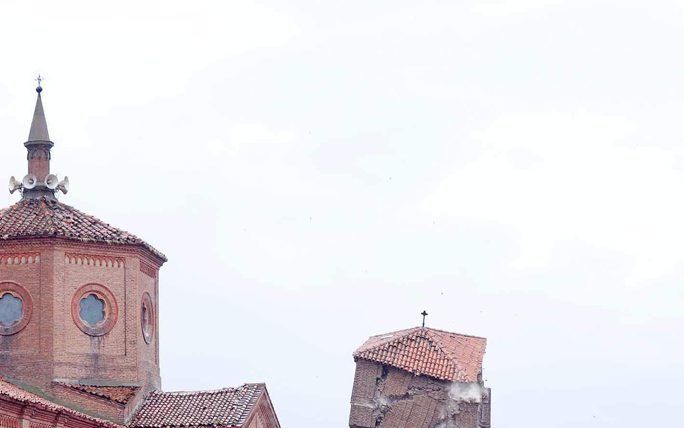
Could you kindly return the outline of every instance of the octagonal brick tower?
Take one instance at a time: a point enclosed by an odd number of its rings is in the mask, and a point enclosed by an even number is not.
[[[57,200],[55,177],[50,175],[51,150],[54,144],[50,141],[41,98],[42,87],[37,86],[38,95],[29,137],[27,143],[28,174],[23,187],[16,182],[10,185],[10,191],[20,190],[22,197],[18,203],[0,211],[0,376],[41,395],[84,412],[104,417],[123,424],[146,393],[160,387],[158,352],[158,271],[167,258],[138,237],[107,224]]]

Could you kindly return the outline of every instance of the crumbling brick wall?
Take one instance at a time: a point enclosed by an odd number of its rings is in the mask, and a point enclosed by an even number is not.
[[[489,428],[489,390],[479,383],[457,383],[439,380],[425,376],[416,376],[406,371],[366,360],[359,359],[356,364],[356,370],[351,402],[349,428]]]

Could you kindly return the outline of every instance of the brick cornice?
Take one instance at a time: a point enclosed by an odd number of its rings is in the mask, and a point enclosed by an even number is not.
[[[29,264],[40,263],[40,252],[0,252],[0,265],[12,265]]]
[[[154,279],[157,279],[158,270],[152,265],[142,260],[140,262],[140,271],[150,277]]]
[[[67,252],[74,252],[91,251],[115,255],[138,257],[146,261],[157,269],[163,265],[166,261],[140,245],[120,244],[106,244],[83,241],[75,241],[67,239],[54,237],[36,237],[34,238],[26,238],[6,240],[0,241],[0,251],[6,250],[19,252],[43,250],[48,250],[58,248],[63,249]]]
[[[115,257],[107,255],[65,252],[65,263],[70,264],[107,268],[125,268],[125,257]]]

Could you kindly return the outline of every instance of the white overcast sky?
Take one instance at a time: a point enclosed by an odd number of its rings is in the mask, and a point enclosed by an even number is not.
[[[72,192],[60,200],[143,237],[170,257],[161,274],[161,356],[163,383],[166,390],[194,390],[265,380],[284,428],[345,427],[354,370],[351,352],[369,336],[417,325],[425,308],[430,326],[489,338],[484,375],[493,390],[493,422],[497,428],[674,426],[684,406],[683,322],[684,318],[684,1],[525,0],[377,1],[0,1],[0,177],[25,175],[25,142],[35,99],[35,74],[45,75],[44,103],[53,142],[53,171],[71,178]],[[6,206],[18,198],[4,193],[0,200]]]

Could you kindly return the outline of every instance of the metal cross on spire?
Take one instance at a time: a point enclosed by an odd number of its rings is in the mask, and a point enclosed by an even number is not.
[[[40,93],[42,91],[42,87],[41,85],[43,80],[46,80],[39,74],[35,80],[36,81],[38,82],[38,86],[36,89],[36,91]]]
[[[421,314],[423,318],[422,319],[422,326],[424,329],[425,325],[426,316],[429,314],[424,310]]]

